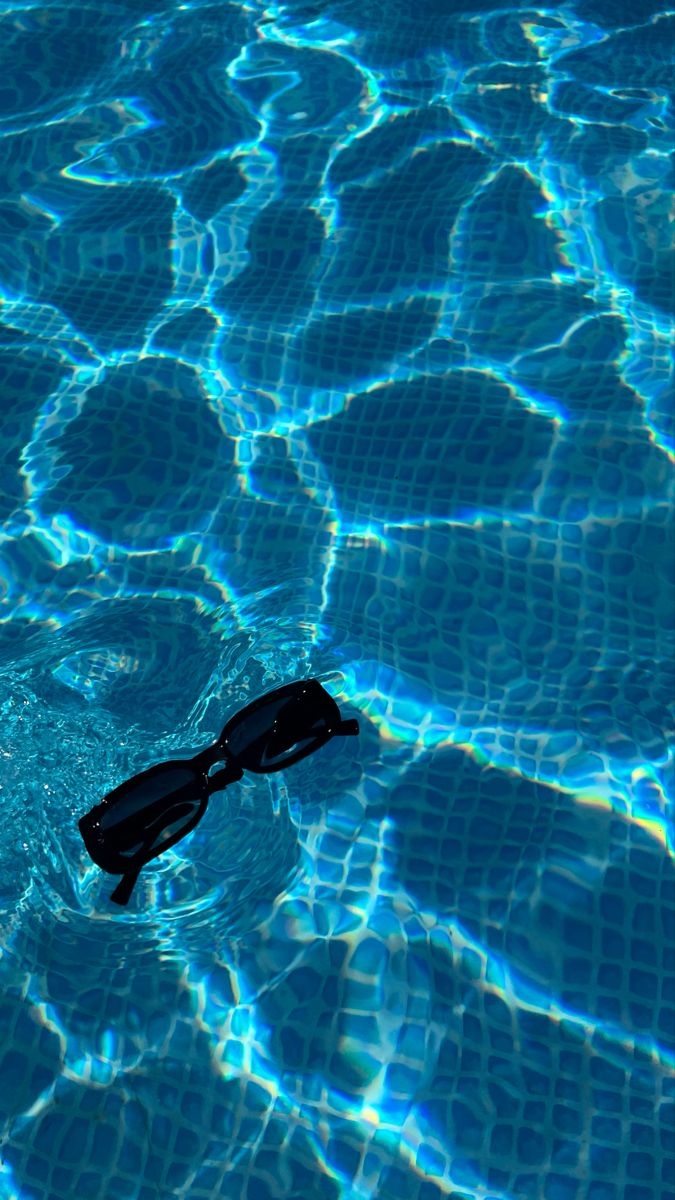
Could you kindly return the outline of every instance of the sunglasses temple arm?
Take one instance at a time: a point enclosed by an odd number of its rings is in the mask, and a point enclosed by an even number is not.
[[[110,900],[121,906],[126,906],[129,901],[134,887],[140,874],[141,866],[123,875],[122,879],[110,896]]]
[[[359,734],[359,725],[357,719],[347,719],[340,722],[340,724],[332,731],[336,735],[340,735],[351,736]]]

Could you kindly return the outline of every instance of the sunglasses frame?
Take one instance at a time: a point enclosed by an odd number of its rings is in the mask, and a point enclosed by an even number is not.
[[[270,774],[294,764],[318,750],[336,735],[356,735],[360,731],[356,719],[343,719],[337,704],[317,680],[309,679],[285,685],[254,700],[228,720],[219,736],[212,744],[189,759],[165,760],[133,776],[108,793],[78,823],[87,850],[94,862],[109,874],[122,874],[122,879],[111,895],[111,900],[121,905],[127,905],[142,867],[192,832],[205,813],[212,794],[241,779],[245,769],[258,774]],[[294,698],[317,701],[318,716],[326,720],[324,730],[308,738],[309,744],[299,749],[280,762],[267,765],[240,765],[238,757],[227,745],[228,739],[245,718],[264,708]],[[194,774],[194,782],[151,801],[126,819],[126,827],[137,815],[140,847],[132,857],[126,857],[114,847],[115,835],[102,830],[101,823],[105,814],[145,780],[181,769]],[[154,853],[147,853],[158,837],[153,831],[157,825],[159,834],[165,828],[170,809],[189,800],[197,805],[197,811],[179,831],[162,841]],[[210,775],[212,767],[224,759],[226,766]],[[157,816],[148,829],[148,816],[156,806]],[[268,741],[274,730],[275,720],[267,735]],[[263,739],[265,735],[259,734],[252,744]]]

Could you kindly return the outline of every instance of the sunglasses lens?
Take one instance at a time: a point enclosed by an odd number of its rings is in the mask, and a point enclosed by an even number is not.
[[[160,768],[146,772],[135,781],[119,789],[119,797],[112,793],[106,798],[105,807],[98,820],[99,827],[102,833],[117,836],[121,834],[126,823],[138,830],[139,824],[138,818],[147,814],[149,820],[155,819],[160,809],[158,802],[165,802],[168,807],[173,798],[178,799],[175,793],[181,793],[180,800],[186,800],[185,788],[194,788],[196,793],[198,787],[194,772],[190,769],[167,766],[165,770]]]
[[[174,843],[181,838],[188,825],[199,811],[204,807],[203,801],[196,800],[191,802],[182,802],[172,806],[165,819],[158,822],[158,829],[151,845],[148,849],[153,857],[157,855],[170,844]]]
[[[328,732],[328,717],[323,697],[332,705],[332,699],[317,685],[290,692],[288,688],[280,689],[280,693],[274,693],[263,703],[257,701],[231,720],[223,733],[223,742],[242,768],[256,772],[274,771],[298,760],[325,742]]]

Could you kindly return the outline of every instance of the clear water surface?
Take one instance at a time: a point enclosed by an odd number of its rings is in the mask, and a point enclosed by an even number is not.
[[[517,9],[501,0],[297,0],[282,3],[4,2],[0,5],[0,788],[0,1200],[674,1200],[673,547],[673,10],[653,0],[573,0]],[[76,819],[130,772],[207,744],[237,707],[271,687],[312,674],[363,730],[271,781],[250,777],[215,798],[196,832],[144,872],[128,911],[110,907],[111,881],[89,863]]]

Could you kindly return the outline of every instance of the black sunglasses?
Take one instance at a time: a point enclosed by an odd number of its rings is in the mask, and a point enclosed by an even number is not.
[[[360,732],[356,719],[343,720],[337,704],[316,679],[310,679],[283,686],[252,702],[228,721],[217,741],[190,759],[166,761],[144,771],[112,790],[78,822],[90,858],[106,872],[124,876],[110,897],[120,905],[127,905],[142,867],[190,833],[204,815],[211,794],[242,778],[244,770],[265,774],[284,769],[316,751],[336,735],[355,735]],[[221,760],[227,765],[210,776],[208,771]]]

